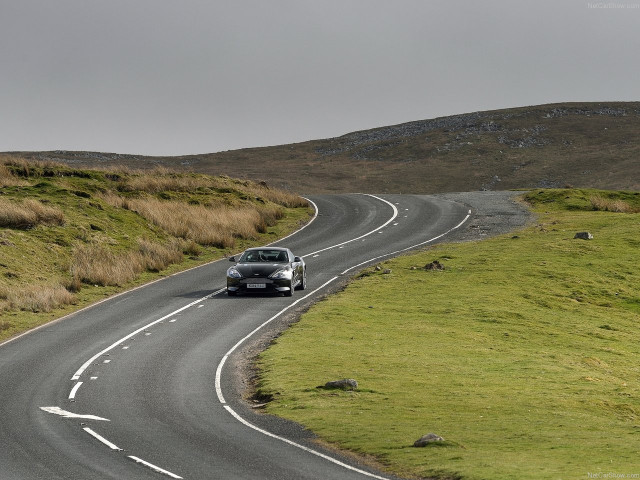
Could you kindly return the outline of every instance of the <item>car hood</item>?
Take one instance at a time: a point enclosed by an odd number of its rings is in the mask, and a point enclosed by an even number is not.
[[[254,277],[267,277],[276,271],[286,266],[286,264],[262,263],[241,263],[236,265],[236,269],[245,277],[249,278]]]

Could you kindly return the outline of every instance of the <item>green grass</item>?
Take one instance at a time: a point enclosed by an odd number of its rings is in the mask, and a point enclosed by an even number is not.
[[[178,174],[166,171],[148,172],[80,170],[50,163],[31,163],[11,158],[0,164],[0,220],[9,218],[6,214],[33,203],[62,213],[62,221],[33,223],[29,225],[6,221],[0,227],[0,341],[136,285],[240,251],[249,246],[269,243],[293,231],[310,218],[310,209],[293,194],[266,188],[253,182],[195,174]],[[201,211],[222,212],[231,222],[248,211],[255,213],[256,225],[245,234],[235,233],[224,246],[196,243],[188,230],[181,238],[126,206],[127,201],[147,201],[161,209],[164,204],[183,205],[182,213],[165,219],[166,223],[184,224],[184,212],[197,208]],[[103,264],[96,262],[110,278],[92,281],[80,269],[77,253],[81,251],[93,252]],[[139,274],[116,276],[118,269],[108,262],[117,262],[120,267],[135,262],[142,264]],[[212,229],[211,222],[202,222]],[[141,260],[141,252],[147,253]]]
[[[537,224],[514,234],[476,243],[444,245],[384,263],[391,275],[368,270],[342,292],[316,305],[262,354],[260,393],[274,396],[267,412],[298,421],[331,443],[356,452],[375,456],[388,470],[404,476],[482,479],[582,479],[598,473],[640,474],[640,261],[640,215],[594,211],[588,199],[594,194],[622,199],[636,209],[640,204],[638,194],[563,190],[540,190],[526,196],[539,214]],[[356,392],[328,391],[314,387],[339,378],[355,378],[360,384]],[[413,442],[430,431],[442,436],[447,441],[440,447],[413,448]],[[437,259],[447,268],[442,272],[414,269]],[[595,236],[591,241],[573,239],[575,232],[588,230]]]

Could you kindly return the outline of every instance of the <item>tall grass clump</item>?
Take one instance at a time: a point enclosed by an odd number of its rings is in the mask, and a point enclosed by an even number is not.
[[[0,198],[0,227],[10,228],[25,229],[32,228],[39,224],[50,225],[63,225],[65,220],[63,212],[57,207],[46,205],[36,200],[28,199],[21,202],[14,202]]]
[[[62,285],[27,285],[20,287],[7,287],[0,290],[0,311],[19,310],[34,312],[50,312],[54,309],[75,303],[75,296]]]
[[[103,286],[121,286],[133,280],[141,273],[145,271],[157,272],[163,270],[172,264],[180,262],[183,256],[179,241],[171,241],[167,245],[163,245],[143,239],[139,239],[137,250],[115,253],[105,247],[96,245],[84,245],[77,247],[74,251],[70,272],[74,283],[82,283]]]
[[[222,207],[211,208],[201,205],[192,205],[174,201],[165,201],[154,199],[129,199],[125,202],[127,208],[138,213],[164,230],[171,235],[188,240],[192,240],[202,245],[209,245],[224,248],[230,248],[234,246],[236,238],[251,239],[255,238],[258,232],[265,229],[264,225],[279,214],[275,210],[265,209],[265,217],[254,207],[240,207],[236,208]]]
[[[25,186],[29,183],[15,176],[9,168],[4,164],[0,164],[0,187]]]
[[[635,208],[626,201],[621,199],[616,199],[606,198],[600,195],[592,195],[589,200],[594,210],[601,211],[606,211],[620,213],[634,213],[640,211],[636,208]]]

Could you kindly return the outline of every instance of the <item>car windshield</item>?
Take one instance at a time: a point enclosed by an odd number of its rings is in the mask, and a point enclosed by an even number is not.
[[[260,250],[252,250],[244,252],[239,261],[242,263],[252,263],[256,262],[277,263],[288,263],[288,256],[286,251],[278,250],[274,250],[262,249]]]

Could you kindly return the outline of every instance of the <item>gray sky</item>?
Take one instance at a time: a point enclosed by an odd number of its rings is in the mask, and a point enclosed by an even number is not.
[[[0,0],[0,151],[61,149],[161,155],[205,153],[246,147],[272,145],[336,136],[352,131],[472,111],[569,101],[640,100],[640,0],[609,2],[562,0],[485,0],[481,1],[425,0]]]

